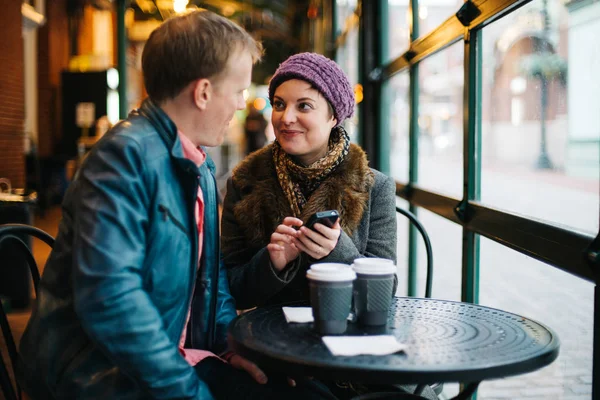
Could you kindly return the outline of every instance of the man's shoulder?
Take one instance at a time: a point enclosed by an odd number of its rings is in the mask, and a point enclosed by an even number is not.
[[[141,158],[148,160],[155,159],[158,157],[168,155],[168,150],[164,142],[156,128],[145,117],[138,115],[133,115],[115,125],[96,145],[100,150],[114,148],[127,149],[139,153]]]
[[[134,141],[140,142],[145,138],[154,136],[158,137],[158,133],[156,129],[149,120],[138,114],[134,114],[126,119],[121,121],[112,128],[111,132],[113,136],[129,137]]]

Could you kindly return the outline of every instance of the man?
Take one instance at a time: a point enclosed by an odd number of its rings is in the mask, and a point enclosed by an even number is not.
[[[268,123],[259,110],[254,107],[253,103],[248,104],[248,113],[245,120],[244,126],[246,154],[247,155],[261,148],[266,144],[267,138],[265,133]]]
[[[21,365],[20,382],[32,399],[204,399],[236,397],[242,391],[250,397],[267,398],[273,393],[295,390],[283,384],[266,383],[267,377],[253,363],[227,351],[225,337],[227,327],[236,314],[225,273],[220,267],[216,185],[213,174],[214,166],[200,147],[221,145],[235,111],[245,107],[243,92],[250,84],[252,66],[262,55],[262,46],[233,22],[205,10],[171,18],[151,34],[142,57],[142,68],[149,97],[140,108],[106,134],[93,148],[66,194],[63,205],[63,215],[55,245],[44,271],[36,305],[20,345]]]

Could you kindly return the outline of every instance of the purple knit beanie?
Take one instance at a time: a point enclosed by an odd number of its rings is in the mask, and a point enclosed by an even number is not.
[[[272,104],[274,93],[279,85],[288,80],[293,79],[298,79],[303,80],[311,84],[315,89],[319,91],[332,106],[338,126],[346,119],[353,115],[355,102],[353,90],[351,85],[346,75],[339,66],[335,62],[320,54],[306,52],[293,55],[280,64],[269,83],[269,99]]]

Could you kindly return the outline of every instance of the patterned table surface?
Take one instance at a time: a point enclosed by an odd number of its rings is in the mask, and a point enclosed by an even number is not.
[[[365,328],[351,322],[345,335],[391,334],[408,346],[405,352],[382,356],[359,356],[349,357],[333,356],[322,342],[321,338],[314,330],[312,324],[287,324],[280,306],[259,308],[241,315],[231,324],[229,331],[229,342],[236,351],[261,365],[280,370],[295,376],[314,376],[322,379],[353,380],[369,383],[421,383],[444,382],[475,382],[530,372],[550,364],[559,355],[559,338],[550,328],[524,317],[503,311],[473,304],[441,300],[399,297],[394,299],[389,315],[387,327]]]

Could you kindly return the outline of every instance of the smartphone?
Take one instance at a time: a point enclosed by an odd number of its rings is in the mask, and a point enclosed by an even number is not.
[[[335,224],[339,217],[338,211],[334,210],[328,210],[326,211],[318,212],[312,215],[309,219],[305,226],[308,228],[313,229],[313,225],[316,223],[320,223],[326,226],[331,228]]]

